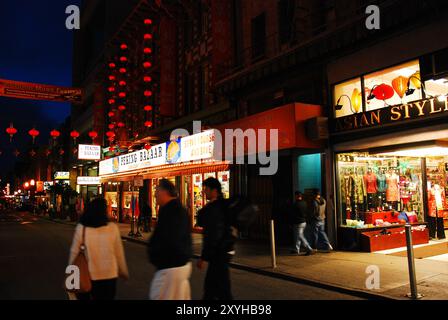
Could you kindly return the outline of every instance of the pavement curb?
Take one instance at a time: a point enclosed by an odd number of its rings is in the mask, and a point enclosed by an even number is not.
[[[341,286],[334,284],[298,277],[284,272],[267,270],[235,262],[231,262],[229,265],[233,268],[257,274],[288,281],[311,286],[346,294],[347,294],[367,299],[386,300],[392,301],[401,299],[378,293],[369,292],[352,288]],[[121,236],[122,239],[130,242],[145,245],[148,243],[144,240],[127,236]],[[42,219],[51,222],[62,224],[75,226],[77,224],[70,222],[53,220],[45,218]],[[199,259],[200,255],[194,254],[193,259]]]

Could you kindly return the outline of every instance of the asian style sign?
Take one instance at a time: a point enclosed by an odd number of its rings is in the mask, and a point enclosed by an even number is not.
[[[78,88],[63,87],[57,86],[33,83],[14,81],[10,80],[0,79],[0,96],[15,98],[37,100],[55,101],[64,102],[82,102],[82,90]]]
[[[99,185],[101,184],[100,177],[96,176],[78,176],[77,179],[77,185]]]
[[[80,144],[78,148],[78,159],[83,160],[100,160],[101,158],[101,146],[97,145],[86,145]]]
[[[408,104],[397,105],[343,117],[335,119],[332,132],[341,132],[354,130],[364,128],[370,128],[388,124],[396,123],[439,115],[439,116],[443,114],[448,115],[448,98],[441,100],[438,98],[430,98],[407,103]]]

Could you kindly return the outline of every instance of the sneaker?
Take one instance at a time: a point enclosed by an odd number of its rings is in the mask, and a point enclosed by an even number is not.
[[[315,254],[313,253],[315,252],[311,249],[312,250],[308,250],[305,255],[308,256]]]

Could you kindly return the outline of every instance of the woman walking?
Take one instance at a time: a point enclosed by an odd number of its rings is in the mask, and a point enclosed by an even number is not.
[[[85,213],[81,216],[80,221],[76,228],[70,252],[69,265],[73,264],[80,251],[81,246],[84,242],[85,252],[90,277],[92,284],[91,292],[76,295],[79,300],[114,300],[116,292],[116,285],[118,277],[128,279],[129,275],[124,253],[120,232],[116,224],[109,222],[107,211],[107,202],[103,199],[95,199],[87,205]]]

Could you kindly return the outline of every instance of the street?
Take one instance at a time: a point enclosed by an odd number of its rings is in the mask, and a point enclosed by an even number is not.
[[[63,290],[63,273],[66,266],[73,230],[73,226],[50,222],[19,212],[8,214],[0,213],[0,299],[23,299],[56,300],[67,299],[67,295]],[[288,299],[300,300],[307,299],[359,299],[358,297],[264,276],[244,271],[232,269],[231,272],[234,298],[238,300],[265,300]],[[125,300],[129,299],[136,300],[147,299],[149,286],[154,270],[147,260],[145,246],[137,243],[124,242],[125,251],[130,273],[130,281],[119,281],[117,299]],[[193,299],[197,300],[201,298],[204,273],[195,268],[191,280]]]

